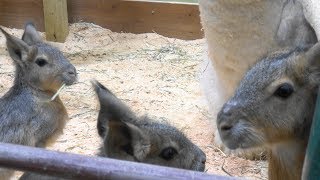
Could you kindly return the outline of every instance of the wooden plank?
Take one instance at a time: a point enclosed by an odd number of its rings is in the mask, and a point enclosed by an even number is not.
[[[155,32],[165,36],[183,39],[197,39],[203,37],[203,33],[201,30],[198,5],[194,4],[173,3],[161,2],[135,1],[127,1],[93,0],[89,1],[69,0],[68,3],[69,20],[72,22],[77,22],[81,21],[94,23],[111,30],[117,32],[144,33]]]
[[[36,26],[38,30],[42,31],[44,30],[43,11],[43,5],[41,0],[0,0],[0,25],[13,28],[24,28],[25,23],[29,21],[32,21]]]
[[[46,39],[50,41],[63,42],[64,42],[69,32],[68,21],[67,5],[67,1],[65,0],[43,0],[43,4],[44,18],[45,25]]]
[[[311,129],[305,158],[303,169],[303,173],[302,178],[304,180],[308,180],[319,179],[320,175],[320,158],[319,154],[320,150],[320,90],[319,88],[316,106]]]
[[[40,148],[31,147],[4,143],[0,143],[0,166],[10,168],[26,171],[30,171],[60,177],[76,179],[178,179],[221,180],[223,179],[228,180],[235,178],[212,175],[200,172],[152,165],[148,164],[138,163],[113,159],[98,157],[92,157],[86,156],[47,150]]]
[[[69,22],[72,23],[82,21],[87,22],[91,22],[116,32],[145,33],[156,32],[164,36],[183,39],[197,39],[203,37],[199,15],[198,5],[194,4],[173,3],[161,2],[135,1],[103,0],[92,0],[88,1],[72,0],[67,0]],[[1,4],[0,19],[0,25],[9,27],[22,28],[26,21],[30,20],[34,22],[40,31],[44,31],[44,21],[42,0],[0,0]]]

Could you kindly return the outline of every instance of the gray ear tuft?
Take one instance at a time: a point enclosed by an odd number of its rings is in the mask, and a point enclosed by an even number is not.
[[[28,44],[29,46],[30,44],[30,46],[35,44],[38,43],[42,42],[42,39],[40,35],[37,31],[33,23],[30,22],[25,25],[25,29],[24,33],[22,37],[22,40]]]
[[[98,97],[100,105],[100,110],[98,120],[98,124],[97,126],[99,135],[103,137],[106,129],[106,124],[110,121],[118,121],[129,122],[134,119],[136,119],[136,117],[134,113],[119,99],[108,89],[96,80],[92,80],[91,82]]]
[[[31,49],[26,43],[18,38],[15,37],[9,34],[0,27],[1,32],[5,35],[7,41],[6,42],[9,53],[12,59],[19,64],[23,61],[25,61],[26,60],[29,53]]]
[[[135,157],[135,159],[139,161],[143,161],[150,151],[150,140],[148,136],[139,127],[130,123],[126,123],[121,121],[110,121],[108,124],[108,130],[105,134],[104,141],[104,149],[106,150],[105,154],[107,154],[111,152],[115,152],[118,153],[122,151],[126,153],[128,155]]]
[[[101,95],[105,94],[109,94],[109,95],[114,97],[116,98],[114,94],[113,96],[113,93],[108,89],[96,80],[91,80],[91,83],[95,90],[98,96]]]
[[[281,46],[298,46],[305,45],[314,44],[317,42],[317,38],[316,34],[314,30],[306,19],[303,12],[303,7],[301,3],[297,1],[298,2],[290,0],[285,2],[283,8],[281,16],[280,23],[278,29],[276,33],[276,39]]]
[[[308,50],[305,55],[306,56],[306,60],[308,61],[309,66],[318,66],[316,67],[320,68],[320,42],[317,43]]]
[[[304,65],[306,68],[308,72],[308,78],[311,84],[320,85],[320,44],[318,41],[318,43],[311,47],[305,54],[305,60]]]
[[[131,122],[136,119],[135,114],[119,99],[108,89],[96,80],[92,80],[91,82],[98,96],[100,104],[100,110],[99,114],[97,127],[100,137],[104,138],[105,143],[104,148],[107,154],[110,152],[115,152],[124,151],[129,155],[134,156],[137,160],[142,161],[146,157],[150,150],[150,139],[143,132],[140,128]]]

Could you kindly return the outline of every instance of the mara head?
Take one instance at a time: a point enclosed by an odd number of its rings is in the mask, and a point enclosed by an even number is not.
[[[138,117],[119,99],[110,91],[105,87],[96,81],[91,81],[98,96],[100,104],[100,109],[97,126],[99,135],[103,138],[104,143],[101,149],[101,155],[107,157],[125,160],[152,164],[200,171],[204,171],[206,157],[203,151],[193,143],[178,130],[174,127],[164,123],[159,123],[145,117]]]
[[[303,140],[308,137],[313,114],[319,81],[320,53],[320,44],[318,43],[311,47],[297,48],[274,53],[264,58],[251,68],[245,75],[235,93],[233,97],[226,103],[218,114],[217,123],[219,133],[224,144],[230,149],[245,148],[264,146],[270,147],[277,144],[296,141],[300,139]]]
[[[51,46],[45,43],[42,39],[40,35],[36,30],[32,23],[28,23],[30,24],[26,24],[22,40],[9,34],[1,28],[0,29],[5,36],[7,41],[7,48],[10,55],[16,66],[16,75],[15,84],[26,84],[36,89],[41,91],[45,91],[54,92],[62,86],[62,84],[71,85],[76,81],[76,70],[74,66],[68,61],[58,49]]]

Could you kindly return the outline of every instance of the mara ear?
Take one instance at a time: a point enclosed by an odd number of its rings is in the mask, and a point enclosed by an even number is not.
[[[31,46],[37,43],[43,42],[42,41],[42,39],[40,35],[37,31],[34,25],[35,24],[29,23],[28,22],[25,26],[24,35],[23,33],[22,39],[24,42]]]
[[[280,20],[280,23],[275,37],[280,46],[298,46],[305,45],[314,44],[317,42],[317,38],[316,34],[314,30],[306,19],[303,12],[303,7],[301,3],[297,1],[293,0],[289,0],[284,3]]]
[[[96,80],[92,80],[91,82],[98,97],[100,105],[100,109],[97,126],[99,135],[102,137],[104,137],[106,129],[105,124],[106,124],[111,120],[118,121],[129,122],[135,119],[136,119],[136,117],[134,113],[119,99],[108,89]]]
[[[119,99],[108,89],[96,80],[92,80],[91,82],[98,97],[100,104],[100,109],[97,126],[100,137],[104,138],[106,154],[111,151],[115,152],[119,151],[123,151],[129,155],[133,156],[136,160],[141,161],[146,157],[150,150],[150,140],[144,132],[137,126],[132,123],[137,118],[133,112]]]
[[[310,64],[311,64],[315,65],[320,64],[320,42],[318,42],[310,48],[306,53],[306,58],[309,63]]]
[[[150,151],[150,140],[146,134],[137,126],[133,124],[120,121],[116,120],[112,120],[108,122],[108,131],[104,139],[105,143],[105,150],[107,151],[106,154],[109,152],[117,152],[121,151],[127,154],[128,155],[133,156],[136,161],[143,161],[146,157]]]
[[[320,42],[318,42],[310,48],[305,54],[306,60],[307,60],[309,65],[314,66],[319,66],[320,64]]]
[[[305,58],[307,66],[307,67],[309,74],[309,80],[313,83],[320,84],[320,42],[318,42],[309,49],[305,54]]]
[[[23,64],[24,61],[28,60],[28,59],[33,52],[34,54],[36,49],[29,46],[23,41],[9,34],[4,30],[0,27],[0,31],[5,35],[6,39],[7,48],[10,55],[13,60],[20,65]]]

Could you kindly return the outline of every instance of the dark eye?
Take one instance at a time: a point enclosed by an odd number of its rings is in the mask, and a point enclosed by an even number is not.
[[[133,156],[133,149],[131,145],[129,144],[125,144],[127,145],[120,146],[122,147],[120,148],[128,154],[132,156]]]
[[[49,63],[44,59],[40,58],[35,61],[35,62],[38,66],[42,67],[46,65],[47,64]]]
[[[274,93],[274,95],[275,95],[282,98],[287,98],[292,94],[294,90],[291,84],[287,83],[285,83],[280,86],[278,88]]]
[[[177,154],[177,150],[172,147],[168,147],[164,149],[163,149],[161,153],[160,152],[160,157],[166,160],[170,160],[174,158],[173,157]]]

